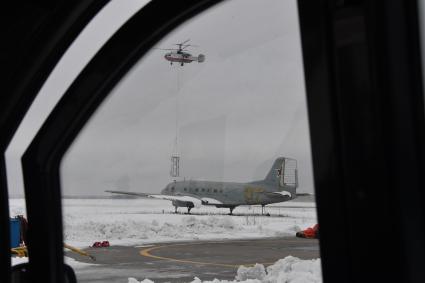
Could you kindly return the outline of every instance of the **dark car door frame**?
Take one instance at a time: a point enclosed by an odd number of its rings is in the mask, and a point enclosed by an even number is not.
[[[322,265],[325,282],[425,282],[425,216],[424,212],[425,166],[424,110],[419,23],[417,1],[300,1],[299,8],[313,159],[318,215],[320,227]]]
[[[62,157],[80,130],[110,91],[135,63],[160,39],[181,23],[220,1],[216,0],[192,0],[181,2],[173,2],[162,0],[150,1],[120,28],[97,53],[82,71],[57,104],[22,157],[26,201],[29,226],[28,244],[31,278],[35,282],[60,282],[62,278],[63,254],[62,217],[61,210],[60,177],[59,167]]]
[[[321,227],[321,253],[324,282],[375,282],[380,281],[425,282],[424,213],[422,202],[424,198],[425,130],[419,31],[416,1],[391,0],[387,1],[314,1],[298,0],[306,84],[319,223]],[[35,281],[60,282],[60,269],[63,262],[60,201],[59,167],[62,156],[85,123],[111,89],[138,59],[164,35],[178,24],[219,1],[187,1],[177,4],[170,1],[153,1],[132,18],[100,51],[74,82],[50,115],[23,157],[24,176],[28,214],[33,229],[30,238],[31,265]],[[49,241],[43,250],[40,244]]]
[[[2,68],[1,85],[3,90],[0,99],[0,148],[1,152],[0,163],[0,222],[2,226],[0,234],[0,282],[10,282],[10,246],[8,192],[6,175],[5,152],[16,130],[44,82],[68,47],[87,24],[109,0],[64,1],[30,0],[16,2],[10,3],[1,10],[2,28],[2,39],[0,58]]]

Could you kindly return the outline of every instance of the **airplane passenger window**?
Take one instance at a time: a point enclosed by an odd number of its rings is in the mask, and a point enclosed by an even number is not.
[[[65,252],[66,259],[75,269],[78,282],[171,282],[202,282],[215,279],[219,282],[280,282],[283,278],[293,278],[303,282],[322,282],[310,146],[297,8],[296,0],[230,0],[215,6],[185,22],[159,41],[146,55],[141,58],[115,87],[84,128],[69,149],[61,165],[61,183],[63,194],[64,239],[67,244],[77,247],[83,253]]]

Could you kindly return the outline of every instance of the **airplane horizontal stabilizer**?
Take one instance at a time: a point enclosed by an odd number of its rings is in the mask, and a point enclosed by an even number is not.
[[[289,192],[285,191],[280,191],[276,192],[269,192],[266,194],[272,195],[287,196],[291,198],[292,196],[293,195]]]
[[[273,200],[277,202],[286,201],[292,199],[292,195],[290,192],[286,191],[279,191],[275,192],[266,192],[267,196],[270,198],[275,199]]]
[[[313,196],[313,194],[309,193],[298,193],[296,194],[298,198],[298,196]]]

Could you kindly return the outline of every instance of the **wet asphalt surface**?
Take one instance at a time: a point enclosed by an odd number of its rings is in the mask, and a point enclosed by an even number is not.
[[[275,238],[243,240],[206,241],[171,243],[165,243],[131,247],[125,246],[113,246],[106,248],[89,248],[84,250],[96,257],[95,263],[86,257],[68,252],[66,255],[79,261],[96,264],[86,268],[77,268],[76,273],[78,282],[122,282],[127,283],[130,276],[140,281],[147,278],[157,282],[191,282],[195,276],[203,280],[224,279],[233,280],[240,265],[251,265],[258,263],[269,265],[280,259],[290,255],[303,259],[319,258],[319,240],[291,237]]]

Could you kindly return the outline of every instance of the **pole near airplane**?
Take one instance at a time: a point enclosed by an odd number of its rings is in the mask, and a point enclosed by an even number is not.
[[[162,190],[160,194],[152,194],[135,192],[113,191],[105,191],[114,194],[120,194],[137,196],[147,198],[171,200],[177,214],[178,207],[186,207],[189,213],[192,208],[199,205],[214,206],[218,208],[229,208],[231,215],[236,207],[242,205],[261,205],[263,214],[265,205],[291,200],[297,197],[296,192],[298,185],[297,160],[285,157],[280,157],[275,160],[273,165],[264,180],[242,183],[192,180],[176,181],[170,183]]]

